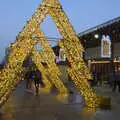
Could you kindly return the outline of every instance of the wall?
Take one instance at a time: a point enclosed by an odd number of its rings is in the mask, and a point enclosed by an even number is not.
[[[96,47],[94,48],[90,48],[86,49],[85,57],[86,59],[93,58],[100,58],[100,53],[101,55],[100,51],[100,47]]]
[[[120,43],[118,43],[114,45],[114,55],[115,57],[118,56],[120,57]]]
[[[86,59],[93,58],[100,58],[101,54],[101,48],[100,47],[96,47],[94,48],[90,48],[86,49],[85,59],[86,57]],[[118,56],[120,57],[120,43],[116,43],[115,45],[114,43],[114,55],[115,57]]]

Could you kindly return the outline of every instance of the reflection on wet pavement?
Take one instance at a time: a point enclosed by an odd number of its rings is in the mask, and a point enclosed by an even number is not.
[[[77,93],[66,95],[47,94],[41,92],[39,96],[35,96],[32,92],[25,92],[24,86],[24,82],[20,85],[19,85],[17,89],[9,99],[7,103],[1,108],[0,115],[0,120],[119,120],[120,116],[119,114],[120,108],[120,104],[119,106],[114,105],[112,108],[112,110],[106,110],[108,111],[98,109],[96,110],[84,108],[84,103],[82,97]]]

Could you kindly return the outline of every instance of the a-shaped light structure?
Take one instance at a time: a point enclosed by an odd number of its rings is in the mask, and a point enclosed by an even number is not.
[[[65,49],[65,53],[69,63],[68,73],[72,79],[75,86],[83,97],[84,97],[85,102],[88,107],[97,107],[99,103],[99,99],[92,89],[88,83],[88,79],[90,78],[89,72],[83,60],[80,55],[80,54],[83,50],[83,48],[80,43],[75,32],[61,6],[58,0],[43,0],[42,4],[37,8],[35,12],[31,18],[24,27],[23,29],[18,35],[15,42],[14,43],[11,47],[10,49],[10,53],[8,58],[8,62],[5,67],[0,73],[0,81],[1,79],[0,86],[0,104],[2,104],[7,98],[16,85],[20,81],[22,72],[24,70],[22,67],[23,62],[27,55],[32,52],[33,49],[38,40],[37,38],[40,38],[39,41],[44,51],[43,50],[42,56],[46,62],[48,67],[48,71],[51,82],[56,86],[60,92],[67,92],[67,90],[63,84],[60,79],[60,72],[54,61],[55,60],[55,56],[52,49],[49,45],[47,39],[45,39],[43,32],[39,29],[39,25],[43,22],[44,18],[49,14],[52,18],[56,25],[64,40],[60,46]],[[36,53],[33,58],[36,63],[41,71],[45,71],[44,70],[39,62],[38,64],[37,58],[38,54]],[[44,76],[44,80],[46,79]]]

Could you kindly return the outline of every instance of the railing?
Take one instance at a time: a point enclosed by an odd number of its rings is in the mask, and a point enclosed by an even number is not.
[[[112,77],[114,77],[114,73],[120,71],[120,60],[114,60],[113,63],[113,72],[111,69],[111,61],[107,60],[108,61],[104,61],[100,60],[102,61],[92,60],[94,61],[89,62],[89,68],[92,74],[93,74],[93,78],[95,82],[96,86],[97,84],[102,85],[105,83],[108,83],[106,84],[111,85],[114,78]]]

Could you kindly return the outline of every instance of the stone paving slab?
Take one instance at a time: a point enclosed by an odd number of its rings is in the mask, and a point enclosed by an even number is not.
[[[17,90],[11,96],[8,101],[1,109],[0,116],[0,120],[120,120],[120,93],[117,92],[113,93],[110,88],[102,88],[100,87],[94,88],[95,90],[98,94],[107,96],[111,97],[112,105],[112,106],[111,110],[100,110],[100,109],[88,111],[87,109],[83,107],[83,102],[81,96],[78,95],[80,94],[72,94],[68,97],[64,96],[58,97],[57,95],[53,94],[48,94],[40,93],[39,97],[34,95],[30,92],[25,92],[25,90],[24,81],[22,84],[18,86]]]

